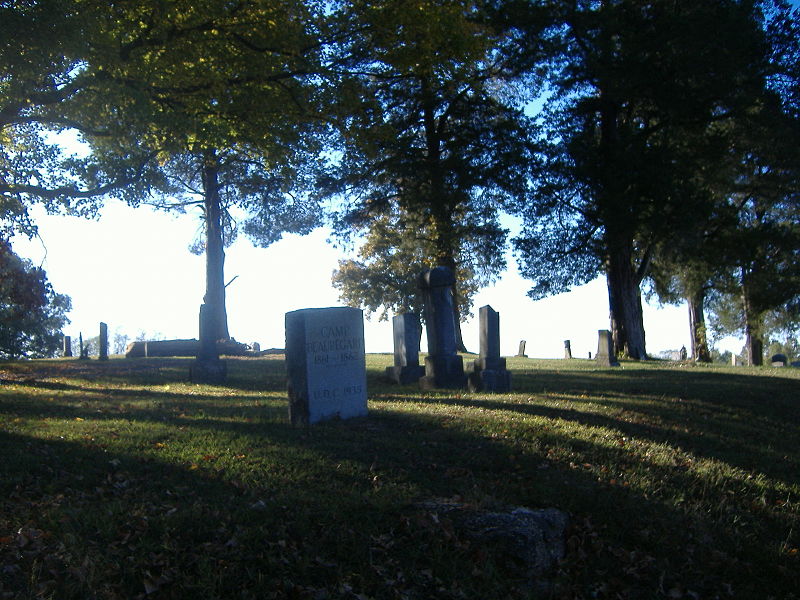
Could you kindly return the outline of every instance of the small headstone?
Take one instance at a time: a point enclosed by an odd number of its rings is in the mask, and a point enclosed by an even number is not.
[[[788,362],[787,357],[783,354],[779,354],[772,355],[771,360],[771,365],[774,367],[783,367],[787,366]]]
[[[511,374],[506,368],[506,361],[500,355],[499,313],[493,310],[489,305],[479,308],[480,345],[479,358],[474,361],[472,372],[468,375],[469,390],[474,391],[484,391],[505,393],[511,390]]]
[[[227,364],[219,358],[219,354],[210,323],[212,316],[206,304],[201,304],[199,314],[199,343],[196,358],[190,367],[189,378],[193,383],[212,384],[220,384],[225,382],[227,378]],[[149,355],[149,343],[145,350],[145,354]]]
[[[366,366],[364,344],[363,314],[361,309],[346,307],[303,309],[286,313],[286,361],[288,380],[289,416],[293,425],[308,425],[324,420],[338,417],[344,419],[367,415]]]
[[[688,356],[687,350],[685,346],[682,346],[680,350],[679,356],[679,360],[683,361],[687,360],[687,356]]]
[[[419,315],[412,312],[393,316],[392,324],[393,328],[394,366],[386,367],[386,375],[392,381],[401,384],[416,382],[425,374],[425,370],[419,363],[419,357],[421,329]]]
[[[421,389],[448,388],[455,389],[464,388],[466,384],[462,357],[458,355],[455,331],[456,326],[452,290],[455,280],[452,270],[446,267],[440,266],[423,272],[420,276],[419,284],[424,300],[426,328],[428,347],[428,355],[425,359],[425,376],[419,379]]]
[[[738,366],[738,358],[736,354],[732,353],[731,354],[731,365],[734,366]]]
[[[592,358],[592,354],[590,350],[588,353],[588,359],[591,360]]]
[[[571,341],[569,340],[564,340],[564,358],[568,360],[573,358],[571,350]]]
[[[89,360],[89,349],[88,345],[84,346],[82,335],[82,331],[79,334],[79,360]]]
[[[598,364],[605,366],[619,366],[619,363],[614,352],[613,341],[610,330],[598,330],[598,347],[595,359]]]
[[[525,353],[526,349],[526,340],[521,340],[519,343],[519,347],[517,357],[528,357]]]
[[[63,338],[63,348],[62,357],[72,357],[71,337],[65,335]]]
[[[261,351],[261,348],[259,343],[257,342],[253,342],[251,346],[252,350],[252,352],[257,353]]]
[[[99,355],[99,360],[108,360],[108,327],[106,323],[100,321],[99,330],[99,347],[98,351]]]

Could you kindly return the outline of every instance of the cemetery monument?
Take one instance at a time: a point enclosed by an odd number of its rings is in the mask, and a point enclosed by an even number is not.
[[[332,418],[347,418],[367,416],[366,365],[364,343],[363,312],[359,309],[347,307],[302,309],[285,314],[286,339],[285,354],[288,380],[289,416],[293,425],[308,425]]]

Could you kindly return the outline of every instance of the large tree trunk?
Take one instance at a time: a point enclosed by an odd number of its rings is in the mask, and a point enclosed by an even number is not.
[[[628,244],[618,245],[610,244],[606,270],[612,338],[616,354],[639,360],[647,358],[646,351],[640,285],[641,280],[632,263],[632,256]]]
[[[707,342],[705,321],[704,316],[705,290],[701,287],[700,290],[693,293],[688,294],[686,298],[689,312],[691,339],[691,355],[693,359],[699,362],[711,362],[711,357]]]
[[[745,344],[748,365],[753,366],[761,366],[763,363],[763,342],[760,336],[760,324],[758,320],[758,315],[754,314],[750,294],[750,290],[746,270],[742,268],[741,278],[743,310],[744,314]]]
[[[206,233],[206,287],[204,303],[208,312],[207,319],[208,335],[213,337],[214,341],[230,339],[227,320],[224,275],[224,265],[225,257],[222,224],[222,210],[219,189],[219,163],[215,152],[211,150],[205,153],[203,169],[204,213]]]

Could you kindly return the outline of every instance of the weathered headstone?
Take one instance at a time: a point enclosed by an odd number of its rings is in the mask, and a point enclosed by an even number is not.
[[[521,340],[519,343],[519,347],[517,357],[522,357],[527,358],[527,355],[525,354],[526,348],[526,340]]]
[[[361,309],[346,307],[303,309],[286,313],[286,361],[288,380],[289,416],[293,425],[309,425],[326,419],[337,418],[345,419],[367,415],[366,367],[365,362],[363,316]]]
[[[206,304],[201,304],[199,315],[199,344],[195,360],[190,367],[190,379],[193,383],[216,384],[224,383],[227,378],[227,364],[219,358],[219,354],[210,323],[213,317]],[[144,353],[148,354],[147,347]]]
[[[771,360],[771,366],[776,367],[783,367],[787,366],[788,362],[787,357],[783,354],[779,354],[772,355]]]
[[[99,357],[98,355],[99,360],[108,360],[108,327],[106,323],[100,321],[99,328],[99,338],[98,344],[99,346],[98,351]]]
[[[682,362],[683,361],[687,360],[688,356],[688,354],[687,350],[685,346],[682,346],[679,352],[679,358]]]
[[[82,331],[79,334],[79,360],[89,360],[89,348],[88,344],[84,345],[82,337]]]
[[[479,322],[480,334],[479,357],[473,363],[473,369],[468,378],[469,389],[472,391],[509,392],[511,388],[511,374],[506,368],[506,360],[500,356],[500,344],[499,313],[493,310],[491,306],[487,305],[479,308]]]
[[[71,337],[65,335],[63,338],[63,348],[62,357],[71,357],[73,356],[71,344]]]
[[[259,343],[257,342],[253,342],[251,345],[252,351],[253,353],[257,353],[261,351],[261,348]]]
[[[598,347],[595,359],[596,362],[604,366],[619,366],[619,363],[614,352],[613,341],[610,330],[598,330]]]
[[[425,376],[419,379],[421,389],[448,388],[464,388],[466,384],[462,357],[458,355],[455,330],[456,326],[452,290],[455,280],[452,270],[446,267],[440,266],[423,272],[420,276],[419,284],[424,299],[426,328],[428,347],[428,355],[425,359]]]
[[[569,360],[573,358],[571,350],[571,341],[569,340],[564,340],[564,358]]]
[[[394,366],[386,367],[386,375],[390,380],[400,384],[416,382],[425,374],[425,369],[419,363],[419,357],[421,329],[419,315],[412,312],[393,316],[392,324],[393,328]]]

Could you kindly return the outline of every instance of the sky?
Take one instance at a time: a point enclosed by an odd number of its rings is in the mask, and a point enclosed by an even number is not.
[[[41,239],[28,240],[19,236],[11,239],[15,251],[45,269],[56,292],[71,296],[73,307],[64,333],[76,339],[81,332],[86,339],[98,335],[100,320],[108,324],[110,336],[118,332],[133,339],[143,331],[149,339],[197,338],[198,314],[204,291],[204,257],[191,254],[188,249],[199,227],[199,213],[177,215],[144,207],[133,209],[119,201],[109,200],[96,220],[35,213]],[[341,305],[330,277],[341,258],[352,258],[357,249],[346,252],[327,243],[328,231],[318,230],[307,236],[289,235],[266,249],[256,248],[243,236],[226,251],[225,281],[237,278],[227,287],[227,307],[230,334],[241,343],[259,342],[262,349],[285,347],[284,315],[291,310]],[[500,313],[501,353],[507,356],[516,355],[521,339],[527,342],[526,355],[537,358],[562,358],[565,340],[570,340],[574,358],[584,358],[597,350],[597,330],[609,328],[606,282],[602,277],[569,293],[534,302],[525,295],[531,285],[519,276],[514,259],[509,256],[509,267],[496,284],[478,292],[474,306],[475,317],[461,326],[467,349],[478,352],[478,308],[488,304]],[[690,345],[688,315],[686,305],[661,307],[646,303],[644,313],[648,352],[652,355]],[[367,352],[392,352],[392,325],[365,314],[365,346]],[[716,345],[722,350],[741,351],[742,341],[728,337]]]

